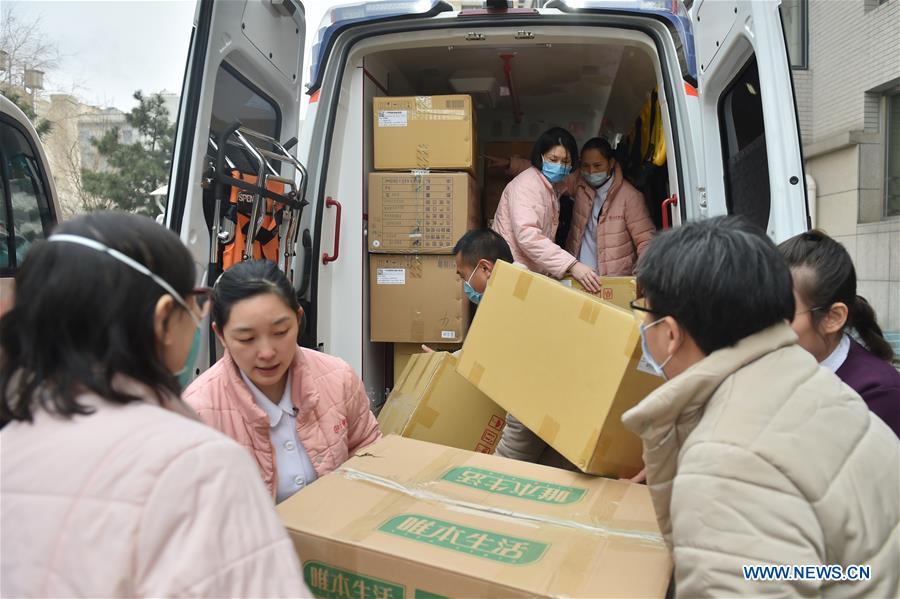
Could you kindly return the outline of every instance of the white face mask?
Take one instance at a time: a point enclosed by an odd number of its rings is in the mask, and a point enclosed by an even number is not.
[[[588,184],[596,190],[606,184],[612,176],[612,171],[605,172],[600,172],[596,173],[584,174],[583,175]]]
[[[653,371],[655,375],[660,377],[667,381],[669,380],[664,371],[664,367],[669,363],[673,356],[669,355],[661,364],[657,363],[650,351],[646,336],[646,331],[664,320],[664,318],[661,318],[646,326],[640,322],[639,329],[642,345],[642,351],[644,359]]]

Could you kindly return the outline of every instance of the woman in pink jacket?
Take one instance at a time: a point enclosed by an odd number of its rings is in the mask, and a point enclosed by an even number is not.
[[[226,350],[224,357],[191,384],[185,393],[185,399],[204,422],[235,440],[255,458],[261,476],[276,502],[282,501],[338,467],[358,450],[377,440],[381,435],[360,379],[345,361],[296,345],[302,312],[291,284],[275,263],[260,260],[239,263],[225,272],[216,283],[213,293],[213,329]]]
[[[180,399],[176,373],[183,368],[206,309],[205,290],[193,290],[195,275],[192,258],[176,236],[147,218],[120,213],[95,213],[62,223],[48,241],[34,245],[17,275],[14,307],[0,321],[0,416],[3,452],[0,467],[0,597],[310,596],[302,581],[297,556],[245,451],[228,438],[203,425]]]
[[[493,229],[507,241],[515,259],[533,271],[560,279],[569,273],[588,290],[594,292],[600,291],[600,280],[593,268],[581,262],[574,256],[557,245],[554,240],[559,223],[559,196],[577,160],[577,146],[571,134],[563,128],[555,127],[543,133],[535,143],[531,158],[531,166],[514,178],[504,190],[495,215]]]
[[[643,253],[655,234],[655,227],[649,215],[642,194],[627,181],[608,141],[602,138],[591,138],[582,148],[580,166],[557,186],[557,191],[575,197],[571,227],[565,247],[567,252],[598,274],[604,276],[632,276],[638,256]],[[528,161],[514,157],[509,160],[509,173],[521,173],[530,167]],[[504,161],[494,162],[505,167]]]

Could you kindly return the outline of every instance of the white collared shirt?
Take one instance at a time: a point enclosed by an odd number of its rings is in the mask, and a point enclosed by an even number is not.
[[[286,387],[280,402],[276,405],[263,394],[251,381],[242,370],[241,377],[247,385],[255,402],[268,416],[270,427],[270,438],[275,454],[277,478],[276,485],[276,503],[280,503],[316,480],[317,474],[305,449],[298,439],[296,429],[296,416],[291,399],[291,376],[288,370]]]
[[[832,353],[819,364],[834,374],[846,360],[848,356],[850,348],[850,337],[845,333],[838,345]]]
[[[599,217],[609,191],[613,183],[614,177],[613,175],[602,186],[596,189],[591,213],[586,224],[579,255],[579,261],[596,271],[598,267],[597,250],[597,229]]]

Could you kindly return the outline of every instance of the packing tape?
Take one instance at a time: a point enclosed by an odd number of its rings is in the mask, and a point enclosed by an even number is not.
[[[483,367],[479,362],[474,362],[470,370],[469,374],[467,378],[474,386],[479,387],[482,378],[485,371],[484,365]]]
[[[425,341],[425,321],[424,316],[421,311],[417,311],[411,320],[410,327],[410,336],[413,341]]]
[[[427,401],[427,397],[416,411],[411,423],[412,424],[419,424],[428,429],[431,429],[440,414],[438,411],[425,404]],[[431,393],[430,391],[426,396],[430,397]]]
[[[555,420],[549,416],[545,415],[538,430],[538,436],[550,445],[552,445],[558,435],[560,428],[560,424]]]
[[[601,308],[596,302],[590,299],[584,299],[581,310],[579,314],[579,318],[591,325],[595,325],[599,316]]]
[[[608,524],[598,520],[590,524],[562,518],[527,513],[509,509],[489,506],[453,498],[427,489],[425,485],[410,485],[373,474],[342,466],[336,472],[348,480],[362,482],[384,488],[395,493],[376,505],[367,515],[352,522],[345,529],[353,529],[364,522],[367,529],[371,526],[367,523],[373,523],[372,530],[385,519],[385,514],[400,512],[399,505],[405,510],[417,502],[422,501],[436,503],[444,507],[479,516],[496,516],[520,520],[531,523],[546,524],[576,530],[601,537],[634,542],[656,548],[665,546],[662,535],[657,532],[639,531],[629,530],[615,526],[615,519]],[[408,502],[399,501],[399,497],[409,498]],[[627,490],[627,482],[620,485]]]
[[[524,301],[527,296],[533,279],[530,273],[526,272],[523,272],[518,274],[518,278],[513,291],[513,296],[518,299]]]

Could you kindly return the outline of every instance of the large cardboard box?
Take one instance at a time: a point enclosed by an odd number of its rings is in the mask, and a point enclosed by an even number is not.
[[[380,97],[373,99],[374,151],[374,166],[376,170],[432,169],[441,170],[465,170],[474,175],[475,171],[476,141],[471,97],[467,95],[450,95],[446,96]]]
[[[331,599],[369,598],[414,599],[494,597],[664,597],[673,564],[657,525],[647,486],[571,473],[551,468],[390,436],[364,449],[338,469],[279,505],[277,509],[294,543],[307,584],[316,596]]]
[[[637,285],[635,277],[621,277],[601,276],[601,289],[598,293],[591,294],[625,309],[631,310],[630,304],[637,296]],[[570,276],[565,276],[561,282],[562,284],[589,294],[578,281]]]
[[[460,356],[458,371],[585,473],[630,477],[642,470],[642,444],[638,437],[624,428],[620,416],[662,383],[661,379],[639,369],[642,355],[637,318],[629,311],[585,293],[568,288],[554,280],[498,260]]]
[[[369,174],[368,199],[368,236],[370,252],[385,253],[450,254],[457,240],[469,230],[479,227],[481,222],[480,201],[476,180],[466,173],[373,173]]]
[[[469,324],[469,304],[458,276],[453,256],[421,255],[393,255],[369,254],[370,274],[371,341],[380,342],[425,343],[460,343],[464,338]]]
[[[394,434],[451,447],[492,454],[500,438],[505,421],[506,412],[464,378],[456,372],[457,359],[447,351],[413,355],[378,417],[379,426],[383,434]]]
[[[393,343],[393,380],[395,385],[399,382],[404,371],[410,359],[415,355],[424,353],[422,350],[422,344],[412,343]],[[428,346],[435,351],[443,351],[454,352],[461,349],[461,344],[442,344],[429,343]]]
[[[513,177],[507,175],[506,169],[492,168],[484,168],[484,184],[482,196],[482,208],[485,221],[493,219],[504,189]],[[516,156],[529,161],[533,146],[533,141],[515,141],[513,142],[490,142],[485,145],[484,155],[502,158],[509,158]]]

